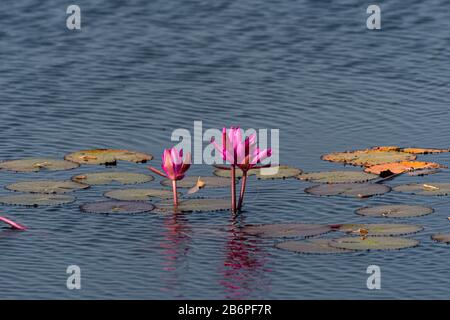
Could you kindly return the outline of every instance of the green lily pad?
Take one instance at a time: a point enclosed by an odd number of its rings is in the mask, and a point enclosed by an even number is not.
[[[393,190],[397,192],[407,193],[416,195],[433,196],[446,196],[450,195],[450,183],[433,183],[414,183],[395,186]]]
[[[79,167],[79,164],[70,161],[54,159],[44,158],[30,158],[26,159],[7,161],[0,163],[0,170],[5,170],[17,172],[36,172],[45,170],[50,171],[70,170]]]
[[[339,231],[350,233],[358,235],[379,236],[397,236],[416,233],[423,230],[422,226],[406,224],[344,224],[340,226]]]
[[[123,172],[117,172],[113,171],[109,172],[89,173],[83,174],[72,177],[73,181],[89,185],[105,185],[114,183],[125,184],[139,184],[148,182],[154,180],[154,177],[146,174],[135,173]]]
[[[330,239],[309,239],[311,240],[293,241],[288,241],[276,244],[275,247],[285,250],[298,253],[309,254],[335,254],[353,252],[353,250],[342,249],[330,246],[329,243]]]
[[[378,178],[378,175],[373,174],[369,174],[361,171],[326,171],[324,172],[315,172],[303,174],[298,176],[299,179],[317,183],[325,183],[329,184],[342,183],[358,183],[367,182],[374,179]]]
[[[119,190],[114,190],[106,192],[104,196],[112,199],[126,201],[148,201],[154,198],[166,199],[170,199],[174,196],[172,190],[154,189],[121,189]]]
[[[230,187],[230,179],[214,176],[200,176],[200,179],[202,181],[205,183],[204,188],[209,188]],[[199,176],[190,176],[178,181],[177,182],[177,187],[182,188],[191,188],[196,186]],[[172,181],[168,179],[160,181],[162,185],[172,187]]]
[[[258,169],[252,170],[256,175],[258,179],[266,180],[275,179],[284,179],[296,177],[302,173],[302,170],[293,167],[287,166],[274,166],[274,167]]]
[[[367,198],[372,196],[385,194],[391,190],[388,186],[380,184],[362,183],[343,183],[339,184],[322,184],[311,187],[305,189],[305,192],[311,194],[321,196],[341,196],[350,197]]]
[[[131,214],[146,213],[151,211],[155,208],[153,204],[147,202],[125,201],[120,201],[110,200],[112,201],[107,201],[88,203],[80,206],[80,211],[90,213],[109,214]]]
[[[437,233],[439,234],[434,234],[431,236],[432,240],[439,242],[443,242],[449,244],[450,242],[450,234],[449,234]]]
[[[82,184],[71,181],[64,181],[42,180],[35,181],[30,181],[14,183],[6,186],[6,189],[13,191],[25,192],[30,193],[34,193],[55,194],[66,193],[78,190],[89,188],[89,185]]]
[[[218,177],[227,178],[231,178],[231,170],[219,169],[215,169],[213,172],[214,175]],[[236,168],[235,172],[236,178],[242,178],[243,174],[242,170],[238,168]],[[248,176],[252,175],[256,175],[256,171],[258,170],[249,170],[247,174]]]
[[[341,249],[354,250],[366,251],[379,250],[397,250],[401,249],[415,247],[420,243],[417,240],[413,239],[398,237],[368,237],[364,238],[356,237],[342,237],[344,238],[334,239],[329,241],[329,245],[333,247]]]
[[[226,199],[197,198],[193,199],[189,199],[179,200],[178,206],[175,209],[172,201],[163,201],[157,204],[157,208],[161,213],[184,212],[207,212],[222,211],[229,210],[231,205],[230,200]]]
[[[115,165],[119,161],[125,161],[139,163],[145,163],[148,161],[153,159],[152,155],[139,152],[125,150],[105,149],[94,149],[92,150],[84,150],[72,153],[65,156],[65,159],[71,161],[81,164],[100,165]]]
[[[352,165],[359,166],[371,166],[388,163],[406,161],[415,160],[417,156],[399,151],[386,151],[383,149],[368,149],[366,150],[358,150],[354,151],[338,152],[329,154],[322,156],[322,160],[333,162],[339,162]]]
[[[364,207],[357,210],[356,209],[356,213],[360,215],[372,217],[377,217],[398,218],[415,217],[422,216],[430,214],[434,212],[433,208],[424,206],[416,205],[405,205],[401,204],[399,205],[382,205],[371,207]]]
[[[67,195],[45,194],[15,194],[11,195],[5,196],[0,197],[0,203],[6,205],[29,206],[35,207],[40,206],[50,206],[71,203],[75,201],[75,197]]]
[[[331,231],[331,227],[324,225],[314,224],[292,223],[285,223],[283,224],[276,224],[254,225],[250,225],[243,228],[242,231],[243,232],[250,235],[262,237],[284,237],[300,237],[305,238],[314,236],[324,234]]]

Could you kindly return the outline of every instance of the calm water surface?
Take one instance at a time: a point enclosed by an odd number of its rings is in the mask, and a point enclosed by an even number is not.
[[[280,128],[281,162],[310,171],[338,168],[342,166],[319,161],[322,153],[380,145],[450,147],[449,78],[450,15],[447,0],[382,2],[382,31],[368,31],[365,26],[366,5],[357,0],[333,1],[216,1],[76,0],[82,11],[82,32],[69,32],[65,26],[67,4],[60,1],[4,0],[0,1],[0,158],[4,160],[33,156],[61,157],[66,153],[80,149],[104,147],[133,149],[158,155],[171,144],[170,135],[175,128],[192,129],[194,120],[202,121],[206,129],[238,124],[246,128]],[[77,202],[62,207],[42,208],[0,207],[1,213],[32,227],[23,234],[0,228],[0,298],[289,298],[450,298],[450,247],[431,242],[431,233],[449,231],[449,199],[415,197],[393,193],[367,200],[309,197],[302,190],[310,184],[295,180],[262,182],[251,180],[248,190],[246,212],[233,222],[227,213],[201,213],[175,217],[154,215],[112,216],[81,214],[78,205],[102,199],[102,192],[122,186],[95,187],[76,193]],[[274,242],[244,236],[236,226],[247,224],[298,221],[316,223],[381,222],[355,215],[354,210],[364,205],[412,202],[434,206],[435,214],[399,221],[425,225],[425,231],[413,236],[422,242],[418,248],[394,252],[315,256],[294,254],[273,248]],[[12,182],[43,178],[66,179],[75,174],[116,169],[87,166],[68,172],[26,174],[0,173],[2,186]],[[82,291],[66,290],[66,268],[73,263],[82,268]],[[382,291],[366,290],[366,268],[373,263],[382,268]],[[394,182],[450,181],[450,171],[425,178],[401,177]],[[120,163],[117,169],[145,173],[145,165]],[[209,175],[211,167],[196,165],[189,173]],[[450,165],[449,153],[425,158]],[[227,189],[204,192],[205,196],[227,196]],[[159,186],[158,180],[141,186]]]

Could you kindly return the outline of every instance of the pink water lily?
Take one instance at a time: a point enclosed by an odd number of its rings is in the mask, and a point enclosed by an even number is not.
[[[0,221],[1,221],[7,224],[13,229],[23,231],[27,229],[26,227],[7,218],[0,216]]]
[[[183,160],[183,150],[178,151],[175,147],[170,149],[165,149],[162,156],[162,164],[161,166],[165,173],[153,167],[148,167],[151,171],[172,181],[174,204],[178,206],[178,201],[177,186],[176,182],[184,178],[186,171],[190,168],[191,162],[191,157],[190,153],[186,153],[186,155]]]

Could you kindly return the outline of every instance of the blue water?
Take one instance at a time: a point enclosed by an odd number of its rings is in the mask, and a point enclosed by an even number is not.
[[[366,4],[356,0],[328,1],[237,1],[227,0],[207,1],[87,0],[65,1],[1,0],[0,5],[0,160],[37,156],[56,157],[81,149],[104,147],[132,149],[155,154],[155,166],[164,147],[171,146],[170,133],[177,128],[193,129],[193,121],[202,121],[205,129],[237,124],[245,128],[280,128],[281,162],[308,171],[338,169],[342,166],[320,161],[319,156],[328,152],[382,145],[449,148],[449,76],[450,16],[446,0],[382,1],[382,31],[366,30]],[[302,190],[310,184],[296,180],[266,182],[250,180],[245,213],[233,222],[227,212],[190,214],[176,218],[159,215],[109,216],[82,214],[77,207],[83,203],[102,200],[102,192],[122,186],[95,187],[76,193],[77,201],[63,207],[44,208],[0,207],[0,213],[30,226],[30,231],[19,233],[0,228],[0,298],[124,298],[128,299],[227,298],[343,298],[347,299],[424,298],[450,298],[450,247],[431,242],[430,234],[449,231],[449,198],[414,197],[393,193],[367,200],[307,196]],[[299,255],[273,248],[274,242],[244,236],[232,225],[296,221],[316,223],[377,222],[381,220],[356,216],[353,211],[363,205],[410,202],[434,206],[435,214],[400,221],[423,225],[426,229],[413,237],[421,241],[420,247],[396,252],[380,252],[337,255]],[[115,170],[110,168],[84,166],[73,171],[24,174],[0,172],[1,184],[40,178],[66,179],[83,172]],[[74,2],[82,9],[82,31],[66,30],[66,7]],[[382,290],[366,289],[366,267],[374,263],[382,267]],[[66,268],[73,263],[82,269],[82,291],[66,289]],[[450,181],[450,171],[424,178],[400,177],[393,182]],[[118,169],[146,173],[145,165],[120,163]],[[195,164],[189,174],[211,175],[211,167]],[[450,165],[450,154],[422,157]],[[227,196],[227,189],[203,192],[203,196]],[[141,186],[159,187],[158,180]]]

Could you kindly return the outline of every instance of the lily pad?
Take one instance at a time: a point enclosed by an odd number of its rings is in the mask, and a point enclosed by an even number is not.
[[[78,190],[89,188],[89,185],[82,184],[71,181],[64,181],[42,180],[35,181],[30,181],[14,183],[6,186],[6,189],[13,191],[25,192],[30,193],[34,193],[55,194],[66,193]]]
[[[335,254],[352,252],[354,251],[350,250],[342,249],[330,246],[329,243],[330,239],[309,239],[311,240],[293,241],[288,241],[279,243],[274,246],[277,248],[293,252],[307,254]]]
[[[439,164],[431,162],[413,161],[403,161],[401,162],[389,163],[372,166],[365,169],[364,171],[368,173],[376,174],[380,174],[383,172],[389,171],[393,174],[399,174],[404,172],[408,172],[416,170],[427,169],[434,169],[443,167]]]
[[[344,224],[340,226],[339,231],[350,233],[358,235],[381,236],[397,236],[415,233],[419,232],[423,230],[422,226],[406,224]]]
[[[364,172],[358,171],[327,171],[323,172],[314,172],[310,173],[302,174],[298,176],[299,179],[317,183],[326,183],[330,184],[339,183],[357,183],[366,182],[378,178],[378,176],[373,174],[369,174]]]
[[[441,170],[437,169],[423,169],[421,170],[413,171],[408,173],[409,176],[419,176],[419,177],[427,175],[435,174],[441,172]]]
[[[155,208],[153,204],[147,202],[125,201],[118,201],[113,200],[107,201],[88,203],[80,206],[80,210],[84,212],[90,213],[109,214],[134,214],[150,212]]]
[[[279,237],[285,238],[290,237],[300,237],[305,238],[323,234],[330,232],[333,229],[329,226],[325,225],[314,224],[294,223],[284,223],[282,224],[276,224],[254,225],[250,225],[243,228],[242,231],[247,234],[255,236],[272,238]]]
[[[48,206],[65,204],[75,202],[75,197],[67,195],[63,195],[37,194],[21,194],[19,195],[15,194],[12,195],[4,196],[0,197],[0,203],[7,205],[30,206],[34,207],[41,206]]]
[[[395,186],[393,190],[397,192],[407,193],[416,195],[433,196],[446,196],[450,195],[450,183],[410,183],[412,184],[407,184]]]
[[[104,196],[112,199],[126,201],[148,201],[152,199],[152,198],[169,199],[173,197],[173,193],[172,190],[154,189],[122,189],[118,190],[114,190],[106,192]]]
[[[434,234],[431,236],[432,240],[439,242],[443,242],[449,244],[450,242],[450,234],[449,234],[437,233],[439,234]]]
[[[199,198],[198,198],[193,199],[186,199],[179,201],[178,205],[175,209],[172,201],[167,201],[161,202],[157,204],[157,208],[163,213],[180,212],[209,212],[229,210],[230,208],[230,200],[226,199]]]
[[[342,237],[344,238],[334,239],[329,242],[329,245],[336,248],[351,250],[371,251],[374,250],[395,250],[414,247],[420,243],[417,240],[413,239],[398,237],[367,237],[363,238],[357,237]]]
[[[107,172],[91,173],[83,174],[72,177],[73,181],[89,185],[105,185],[114,183],[127,184],[136,184],[145,183],[154,180],[154,177],[146,174],[135,173],[123,172]]]
[[[115,165],[119,161],[125,161],[137,163],[145,163],[148,161],[153,159],[153,155],[138,152],[125,150],[105,149],[94,149],[92,150],[85,150],[72,153],[65,156],[65,159],[71,161],[81,164],[102,165]]]
[[[426,148],[405,148],[400,151],[402,151],[407,153],[416,154],[431,154],[449,152],[450,150],[450,149],[444,149]]]
[[[405,205],[401,204],[399,205],[382,205],[370,207],[364,207],[357,210],[356,209],[356,213],[363,216],[375,217],[398,218],[415,217],[422,216],[430,214],[434,212],[433,208],[424,206],[416,205]]]
[[[398,146],[376,146],[371,149],[373,150],[384,151],[388,152],[397,151],[401,151],[401,148]]]
[[[329,154],[322,156],[322,160],[333,162],[340,162],[357,166],[366,166],[364,167],[372,166],[380,164],[396,162],[405,161],[411,161],[416,159],[415,155],[397,151],[388,151],[373,149],[369,149],[365,150],[361,150],[342,152],[338,152]]]
[[[217,169],[216,168],[213,172],[214,175],[218,177],[227,178],[231,178],[231,170]],[[236,178],[242,178],[243,174],[242,170],[238,168],[237,167],[235,172]],[[247,174],[248,176],[257,174],[256,173],[255,170],[249,170]]]
[[[17,172],[36,172],[45,170],[52,171],[68,170],[73,169],[79,167],[79,164],[70,161],[54,159],[44,158],[30,158],[26,159],[7,161],[0,163],[0,170],[5,170]]]
[[[344,183],[340,184],[324,184],[318,185],[305,189],[305,192],[311,194],[321,196],[341,196],[350,197],[367,198],[372,196],[385,194],[391,190],[390,187],[381,184],[359,183]]]
[[[289,178],[296,177],[302,173],[302,170],[300,169],[288,166],[274,166],[274,167],[252,170],[256,175],[258,179],[268,180],[269,179],[285,179]]]
[[[200,176],[200,179],[205,183],[204,188],[209,188],[230,187],[230,179],[214,176]],[[177,182],[177,187],[182,188],[191,188],[196,186],[199,176],[190,176],[178,181]],[[167,179],[160,182],[164,186],[172,186],[172,181]]]

